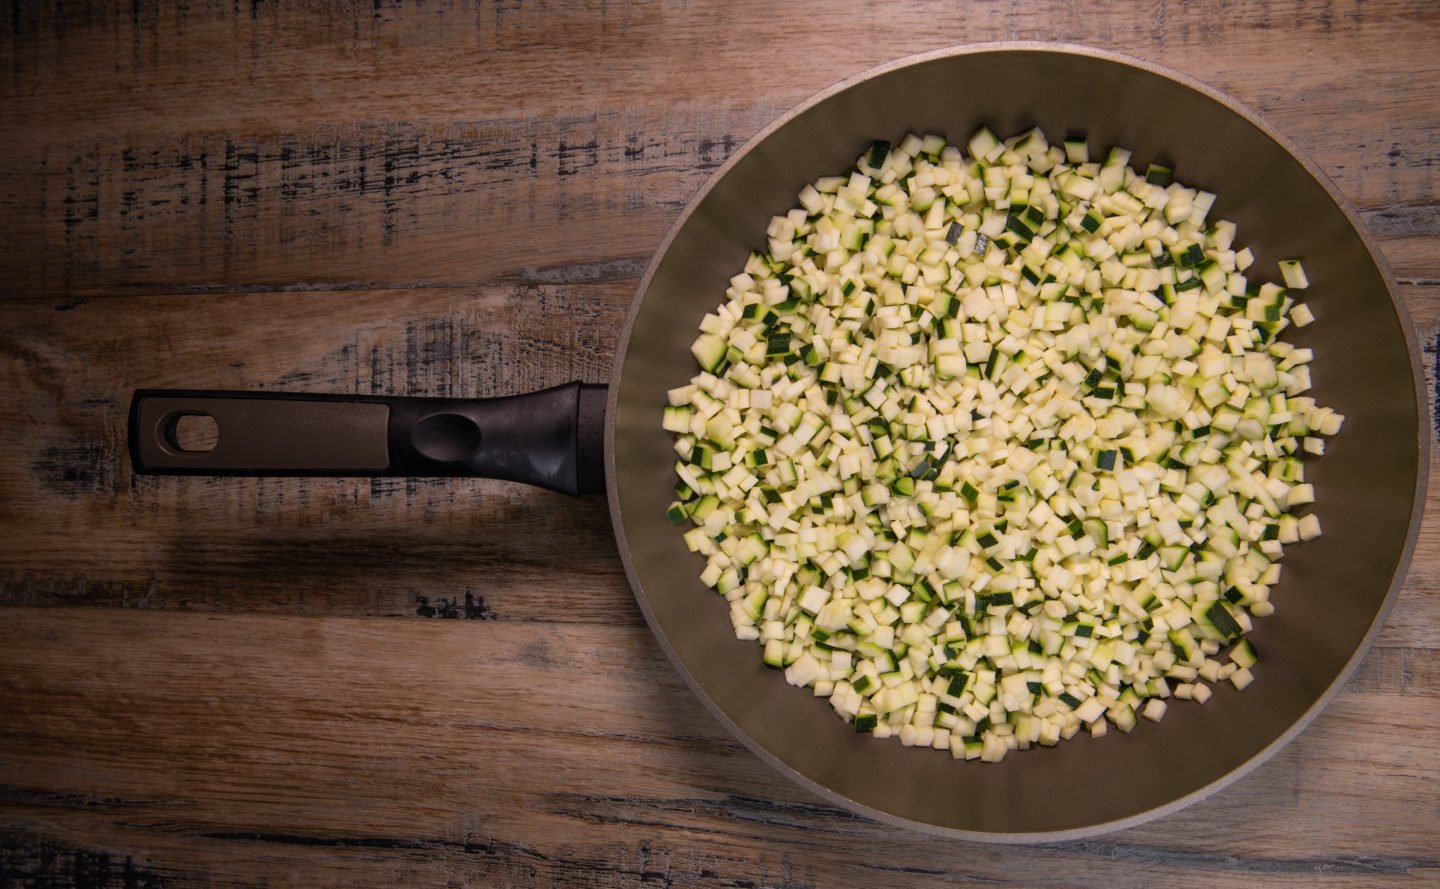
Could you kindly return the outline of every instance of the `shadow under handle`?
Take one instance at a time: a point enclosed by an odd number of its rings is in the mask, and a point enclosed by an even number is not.
[[[604,492],[603,443],[607,387],[575,382],[532,393],[488,399],[389,397],[355,395],[146,389],[133,393],[129,418],[129,452],[136,473],[219,476],[468,476],[517,481],[573,495]],[[219,431],[213,449],[185,450],[176,433],[182,417],[211,417]]]

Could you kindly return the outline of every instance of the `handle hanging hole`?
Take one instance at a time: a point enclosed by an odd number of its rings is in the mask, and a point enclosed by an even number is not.
[[[205,453],[213,450],[218,442],[219,433],[218,424],[212,415],[200,413],[184,413],[176,416],[167,424],[166,435],[168,442],[175,450],[186,453]]]

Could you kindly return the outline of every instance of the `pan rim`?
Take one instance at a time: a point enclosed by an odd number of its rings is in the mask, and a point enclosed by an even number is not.
[[[687,203],[652,255],[626,316],[613,361],[606,406],[604,461],[608,505],[617,546],[631,590],[655,639],[688,688],[733,737],[780,774],[831,803],[885,824],[939,837],[1000,844],[1033,844],[1085,839],[1144,824],[1182,810],[1226,788],[1261,766],[1305,730],[1349,681],[1387,621],[1406,578],[1421,527],[1428,481],[1431,439],[1419,345],[1413,322],[1399,295],[1392,270],[1353,207],[1324,172],[1290,140],[1233,97],[1190,76],[1160,64],[1115,51],[1066,42],[1000,41],[952,46],[901,57],[844,78],[794,106],[757,132],[712,173]],[[1406,536],[1382,602],[1360,643],[1329,685],[1306,711],[1273,741],[1221,777],[1185,795],[1133,815],[1076,828],[1027,832],[990,832],[948,827],[919,821],[872,808],[803,775],[750,737],[701,687],[670,642],[653,611],[636,570],[621,515],[616,465],[615,421],[621,375],[630,340],[652,280],[674,241],[703,201],[744,156],[798,116],[854,86],[898,69],[969,54],[1032,52],[1091,58],[1133,68],[1173,81],[1228,108],[1286,151],[1323,190],[1344,216],[1380,274],[1405,341],[1410,365],[1417,418],[1417,472]]]

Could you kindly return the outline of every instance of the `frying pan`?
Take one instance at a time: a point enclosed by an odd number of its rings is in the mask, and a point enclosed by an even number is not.
[[[486,400],[429,399],[142,390],[131,403],[130,446],[136,471],[157,473],[304,475],[480,475],[528,482],[574,494],[605,491],[627,576],[651,629],[690,688],[739,740],[787,776],[841,806],[883,820],[950,837],[1005,842],[1065,840],[1132,825],[1174,811],[1241,777],[1298,734],[1345,683],[1383,623],[1403,580],[1421,517],[1429,442],[1415,338],[1385,265],[1340,194],[1287,141],[1234,101],[1189,78],[1145,62],[1084,47],[1009,42],[953,49],[902,59],[839,83],[776,120],[732,157],[694,197],[653,258],[628,316],[609,389],[575,383],[528,395]],[[1347,416],[1345,429],[1308,469],[1326,532],[1319,541],[1288,549],[1282,580],[1271,593],[1277,613],[1257,622],[1251,637],[1262,655],[1255,683],[1242,694],[1222,682],[1209,704],[1177,703],[1161,723],[1010,755],[1000,765],[953,761],[949,755],[858,735],[821,701],[764,667],[754,643],[735,640],[725,606],[697,579],[702,566],[664,516],[673,486],[671,438],[660,426],[666,390],[685,383],[696,370],[688,349],[703,314],[713,309],[774,215],[788,211],[805,182],[845,171],[872,140],[916,131],[962,141],[982,123],[1003,136],[1037,125],[1053,138],[1083,131],[1094,149],[1115,144],[1133,149],[1132,165],[1163,161],[1186,183],[1218,194],[1211,218],[1233,220],[1256,257],[1255,273],[1273,278],[1278,259],[1302,256],[1313,285],[1304,296],[1319,321],[1288,338],[1315,351],[1312,395]],[[210,414],[219,426],[218,444],[208,453],[186,452],[174,430],[185,414]]]

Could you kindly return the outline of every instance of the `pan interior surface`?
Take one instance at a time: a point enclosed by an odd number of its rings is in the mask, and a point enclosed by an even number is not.
[[[688,682],[740,738],[791,777],[852,809],[934,831],[999,840],[1053,839],[1122,826],[1199,798],[1260,761],[1308,721],[1353,667],[1398,589],[1411,546],[1424,433],[1405,320],[1375,258],[1331,193],[1286,148],[1220,98],[1142,65],[1097,52],[1022,46],[938,54],[858,78],[783,119],[732,161],[692,205],[643,284],[616,372],[609,454],[612,512],[633,586],[657,636]],[[724,602],[697,579],[704,561],[690,552],[664,515],[674,484],[671,436],[660,428],[666,389],[685,384],[696,369],[689,350],[702,316],[722,301],[727,279],[741,269],[750,250],[763,248],[769,218],[794,206],[799,188],[821,176],[845,173],[872,139],[895,139],[908,132],[937,133],[960,145],[983,123],[1003,138],[1037,125],[1052,139],[1085,132],[1093,154],[1116,144],[1133,150],[1132,167],[1167,161],[1180,181],[1219,195],[1209,217],[1238,223],[1237,243],[1255,251],[1252,279],[1278,280],[1277,260],[1300,256],[1313,284],[1303,295],[1318,321],[1285,337],[1316,352],[1311,395],[1346,416],[1345,428],[1307,468],[1325,533],[1318,541],[1287,548],[1273,616],[1258,620],[1251,637],[1261,656],[1254,684],[1242,693],[1222,682],[1209,704],[1175,701],[1164,720],[1096,740],[1083,735],[1054,747],[1013,752],[1000,764],[954,761],[946,752],[911,749],[855,733],[827,704],[764,666],[755,643],[735,640]]]

